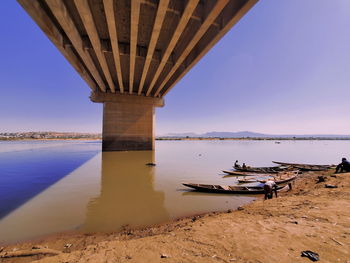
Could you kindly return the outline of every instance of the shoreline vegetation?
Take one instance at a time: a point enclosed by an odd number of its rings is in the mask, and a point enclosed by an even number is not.
[[[0,133],[0,141],[27,140],[80,140],[84,139],[89,140],[98,140],[102,139],[102,135],[98,133],[83,133],[61,132],[16,132],[10,133],[12,132],[8,132],[4,133]]]
[[[102,233],[81,233],[77,232],[61,233],[11,245],[0,248],[0,261],[8,263],[17,262],[30,262],[35,259],[42,263],[65,262],[192,262],[304,262],[309,261],[301,256],[301,251],[309,250],[318,253],[322,262],[348,262],[350,242],[350,224],[348,219],[350,208],[350,173],[338,174],[334,175],[333,170],[325,172],[308,172],[301,175],[295,182],[291,191],[279,193],[279,197],[264,201],[261,197],[251,203],[239,208],[235,211],[213,212],[200,215],[196,215],[145,228],[133,229],[126,226],[120,232]],[[317,183],[318,176],[324,176],[325,182]],[[336,188],[327,188],[327,183],[336,186]]]

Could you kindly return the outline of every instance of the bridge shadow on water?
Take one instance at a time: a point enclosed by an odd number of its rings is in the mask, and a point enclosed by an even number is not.
[[[0,153],[0,219],[1,219],[17,208],[25,203],[40,193],[66,176],[89,160],[101,151],[101,143],[94,143],[80,142],[82,143],[67,144],[50,148],[46,148]]]
[[[117,231],[126,226],[134,228],[150,225],[163,222],[169,219],[169,215],[164,205],[165,196],[163,192],[154,190],[154,183],[155,167],[144,165],[147,163],[154,162],[154,151],[132,151],[128,152],[102,152],[102,164],[101,187],[100,195],[96,198],[91,199],[88,205],[85,223],[83,224],[82,229],[87,232],[102,231]]]

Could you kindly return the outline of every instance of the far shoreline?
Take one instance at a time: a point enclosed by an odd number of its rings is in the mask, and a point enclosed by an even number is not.
[[[84,140],[85,141],[100,141],[103,139],[101,138],[5,138],[7,139],[0,138],[0,142],[3,141],[69,141],[73,140],[80,141]]]
[[[294,138],[288,137],[284,138],[276,137],[251,137],[237,138],[215,137],[156,137],[155,140],[158,141],[190,141],[205,140],[210,141],[223,140],[246,141],[260,141],[264,140],[271,141],[325,141],[329,140],[336,141],[349,141],[350,138],[340,138],[318,137],[302,137]],[[0,142],[3,141],[67,141],[71,140],[82,141],[82,140],[89,141],[102,141],[102,138],[0,138]]]

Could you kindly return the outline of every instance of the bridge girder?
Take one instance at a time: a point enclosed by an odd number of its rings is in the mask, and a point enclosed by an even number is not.
[[[83,78],[93,91],[112,93],[126,93],[143,96],[162,97],[206,54],[225,33],[239,21],[242,17],[258,0],[88,0],[17,0]]]

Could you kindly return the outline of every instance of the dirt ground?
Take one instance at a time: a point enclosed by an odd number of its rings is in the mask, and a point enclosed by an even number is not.
[[[310,250],[319,254],[320,262],[343,262],[350,263],[350,173],[333,176],[330,172],[322,174],[326,177],[326,182],[316,183],[317,177],[322,173],[310,173],[302,175],[294,184],[292,191],[280,193],[278,198],[265,201],[260,199],[236,211],[230,211],[219,213],[213,213],[186,218],[144,229],[131,230],[126,229],[120,233],[97,234],[65,233],[41,239],[0,248],[0,262],[62,262],[153,262],[192,262],[264,262],[312,262],[307,257],[301,257],[301,251]],[[325,188],[325,184],[332,184],[338,188]]]

